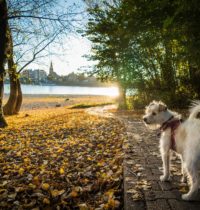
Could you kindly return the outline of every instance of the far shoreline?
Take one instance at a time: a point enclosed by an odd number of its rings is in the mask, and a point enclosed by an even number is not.
[[[78,94],[80,95],[74,94],[23,94],[23,97],[26,98],[26,97],[29,98],[38,98],[49,97],[54,98],[52,97],[61,98],[69,97],[74,98],[78,98],[83,97],[81,98],[88,97],[104,97],[117,98],[118,96],[101,95],[97,95],[83,94]],[[6,93],[4,93],[4,97],[7,97],[5,98],[9,97],[10,94]]]
[[[76,83],[72,84],[53,84],[49,83],[35,84],[27,84],[21,83],[22,86],[26,85],[29,86],[42,86],[40,87],[45,86],[55,86],[70,87],[81,87],[96,88],[102,88],[117,87],[117,85],[113,83],[114,84],[109,83],[105,84],[107,83],[99,84],[79,84],[81,83],[75,84]],[[4,85],[10,85],[10,83],[4,83]]]

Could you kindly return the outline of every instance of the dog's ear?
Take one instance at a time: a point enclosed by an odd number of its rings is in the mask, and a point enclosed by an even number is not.
[[[150,107],[156,104],[157,103],[159,103],[154,100],[147,106]]]
[[[164,103],[160,102],[159,103],[159,112],[164,111],[168,110],[167,109],[167,107]]]

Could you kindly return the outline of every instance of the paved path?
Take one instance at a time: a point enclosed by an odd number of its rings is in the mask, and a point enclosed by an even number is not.
[[[185,183],[181,183],[181,172],[180,159],[174,154],[172,155],[171,162],[171,171],[172,177],[170,182],[160,182],[159,178],[162,173],[162,163],[159,151],[159,141],[155,131],[151,131],[145,127],[143,122],[140,120],[136,120],[124,114],[115,115],[107,111],[114,107],[107,106],[103,107],[100,107],[88,109],[89,114],[95,114],[106,117],[116,117],[124,122],[127,129],[127,134],[128,138],[123,147],[125,156],[124,163],[124,209],[127,210],[200,210],[200,191],[196,201],[188,202],[181,200],[181,194],[188,192],[188,185]]]
[[[159,140],[154,131],[150,131],[144,126],[143,122],[122,116],[120,118],[123,120],[127,127],[127,131],[128,139],[124,144],[125,159],[124,162],[124,192],[125,210],[145,210],[143,209],[152,210],[161,210],[159,209],[168,210],[200,210],[200,201],[186,202],[181,200],[181,194],[187,192],[188,190],[187,184],[180,182],[181,176],[180,162],[179,158],[174,155],[172,157],[172,168],[171,166],[172,180],[169,182],[160,182],[159,178],[162,173],[162,164],[158,146]],[[200,200],[199,198],[196,199]]]

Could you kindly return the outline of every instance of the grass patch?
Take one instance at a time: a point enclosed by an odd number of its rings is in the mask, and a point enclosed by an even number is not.
[[[68,108],[73,109],[82,109],[94,107],[100,106],[111,105],[115,103],[107,102],[109,103],[84,103],[76,104]]]

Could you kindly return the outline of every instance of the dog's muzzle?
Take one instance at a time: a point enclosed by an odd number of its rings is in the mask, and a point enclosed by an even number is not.
[[[143,120],[146,124],[147,122],[147,118],[145,117],[143,117]]]
[[[143,120],[146,125],[148,125],[152,123],[148,122],[148,118],[147,117],[143,117]]]

